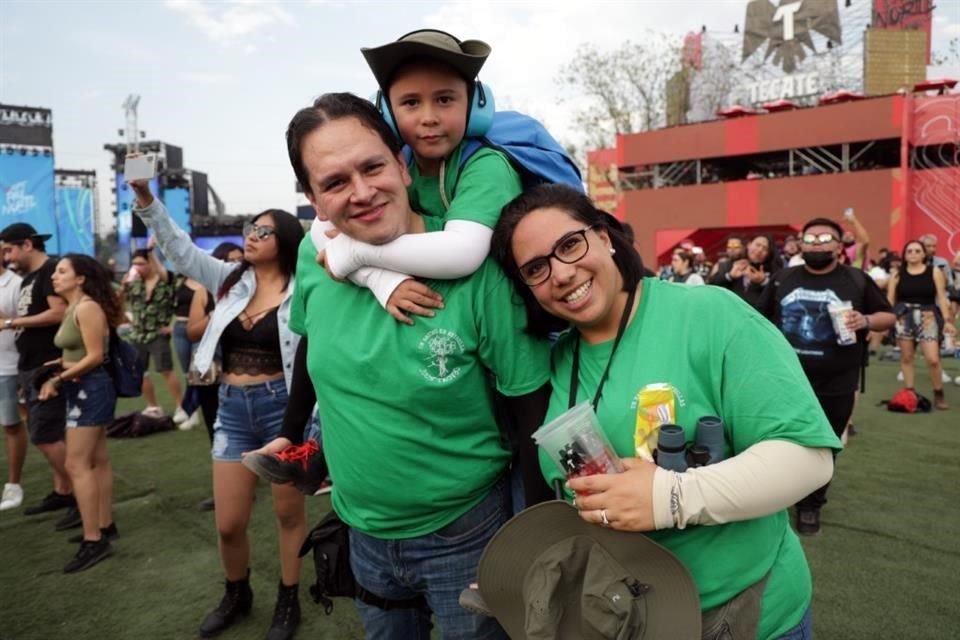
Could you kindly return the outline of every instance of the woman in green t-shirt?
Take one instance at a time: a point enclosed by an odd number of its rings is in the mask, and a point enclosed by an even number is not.
[[[789,524],[786,509],[810,491],[826,483],[832,475],[831,449],[840,447],[788,344],[776,328],[729,292],[716,287],[687,287],[643,277],[642,262],[619,221],[595,208],[587,197],[561,185],[544,185],[529,190],[506,206],[493,237],[492,253],[512,279],[527,308],[530,330],[542,334],[571,326],[554,347],[549,421],[581,401],[592,401],[603,431],[623,461],[624,473],[568,478],[567,487],[583,519],[599,526],[644,533],[671,551],[688,567],[697,585],[704,617],[704,635],[727,626],[735,631],[734,637],[792,638],[810,630],[811,576],[801,547]],[[673,407],[669,421],[681,426],[688,444],[699,416],[720,416],[724,424],[724,460],[680,473],[665,469],[638,455],[637,434],[645,406],[640,390],[654,383],[670,392]],[[548,483],[565,477],[542,449],[540,466]]]

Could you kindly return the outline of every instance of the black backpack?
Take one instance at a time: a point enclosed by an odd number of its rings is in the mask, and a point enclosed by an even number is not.
[[[111,328],[109,339],[109,350],[107,370],[110,374],[116,390],[116,395],[121,398],[131,398],[140,396],[144,377],[144,369],[137,350],[133,345],[121,339],[115,330]]]

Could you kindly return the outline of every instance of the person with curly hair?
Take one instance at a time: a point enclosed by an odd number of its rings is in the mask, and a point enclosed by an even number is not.
[[[68,306],[54,340],[55,345],[62,350],[61,358],[50,363],[49,375],[39,388],[40,401],[63,395],[66,401],[66,469],[72,483],[82,521],[83,533],[70,541],[81,543],[76,554],[64,567],[64,573],[81,572],[113,554],[110,540],[118,534],[113,519],[113,477],[106,441],[106,426],[113,420],[117,397],[112,377],[104,366],[109,356],[110,333],[123,318],[122,307],[114,291],[110,272],[90,256],[69,253],[58,262],[52,278],[54,292],[65,300]]]

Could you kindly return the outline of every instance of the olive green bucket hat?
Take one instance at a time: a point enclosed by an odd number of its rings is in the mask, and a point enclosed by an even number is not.
[[[409,60],[416,58],[428,58],[440,61],[450,66],[469,82],[474,80],[491,52],[491,48],[487,43],[477,40],[469,40],[461,41],[450,34],[439,30],[421,29],[401,36],[397,41],[373,48],[361,48],[361,52],[366,60],[381,90],[386,91],[393,76],[397,69]]]
[[[511,519],[489,542],[479,564],[479,589],[488,608],[513,640],[699,640],[701,636],[701,613],[697,588],[685,566],[669,551],[643,534],[617,531],[585,522],[571,506],[560,500],[533,506]]]

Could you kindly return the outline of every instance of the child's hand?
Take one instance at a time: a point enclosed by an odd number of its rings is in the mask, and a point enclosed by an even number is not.
[[[340,277],[335,274],[329,265],[328,262],[325,250],[322,250],[317,253],[316,262],[324,267],[331,279],[340,282],[346,282],[346,279]]]
[[[386,307],[387,311],[399,322],[410,325],[415,323],[406,313],[427,317],[434,317],[435,313],[431,309],[443,309],[443,297],[416,279],[407,279],[396,288],[388,300]]]

